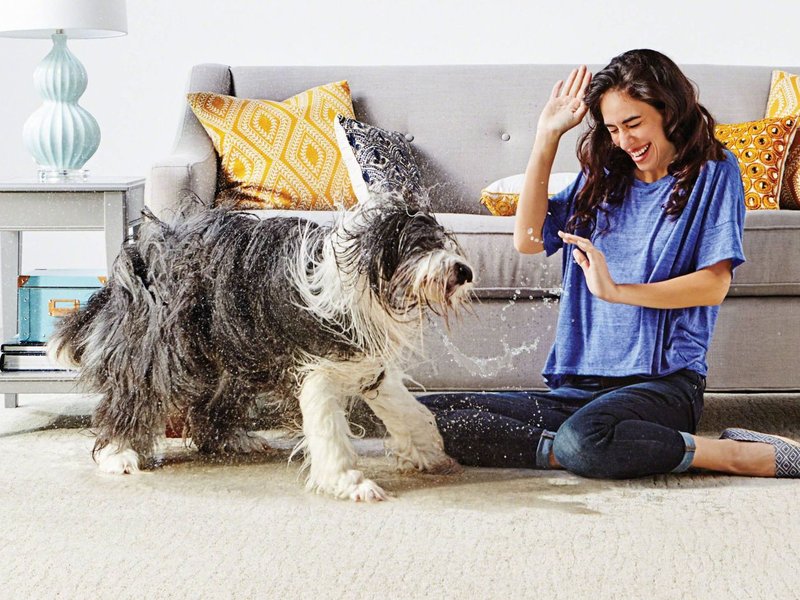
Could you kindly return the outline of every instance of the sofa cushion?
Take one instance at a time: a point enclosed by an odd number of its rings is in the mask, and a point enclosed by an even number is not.
[[[748,211],[745,220],[744,251],[747,262],[736,269],[729,296],[739,296],[800,295],[800,262],[794,258],[800,256],[800,211]]]
[[[798,119],[794,116],[786,116],[733,124],[716,125],[715,136],[737,157],[743,181],[745,197],[745,205],[748,210],[765,209],[779,209],[778,203],[784,166],[790,146],[794,140]]]
[[[356,201],[334,134],[333,122],[337,114],[354,117],[349,87],[346,80],[312,88],[281,102],[241,98],[205,92],[188,94],[189,104],[210,137],[219,156],[221,167],[220,189],[216,202],[233,204],[239,208],[297,208],[317,210],[328,210],[340,204],[351,207]]]
[[[524,255],[515,251],[513,243],[514,217],[502,217],[448,213],[440,213],[435,216],[445,228],[453,232],[476,271],[475,286],[478,297],[500,298],[556,296],[560,294],[561,278],[561,257],[559,253],[547,258],[544,253],[533,255]]]
[[[389,193],[399,193],[405,196],[412,197],[422,195],[421,174],[408,143],[403,134],[391,131],[339,115],[333,124],[338,145],[343,157],[354,191],[359,202],[366,201],[370,191]]]
[[[779,117],[796,115],[800,114],[800,76],[775,69],[772,73],[770,90],[765,117]],[[800,209],[800,136],[795,136],[795,140],[789,148],[789,154],[785,164],[779,203],[781,209]]]
[[[555,297],[560,295],[562,258],[560,251],[548,258],[545,254],[523,255],[515,251],[513,245],[514,218],[448,213],[439,213],[435,216],[443,226],[454,234],[476,271],[475,290],[477,298],[520,299]],[[728,296],[785,296],[800,295],[800,260],[775,260],[780,256],[792,257],[800,256],[800,211],[748,211],[745,220],[744,250],[747,261],[736,269]],[[322,224],[331,223],[335,212],[270,210],[272,211],[249,211],[261,218],[285,216],[306,218]]]
[[[522,255],[513,250],[514,218],[439,213],[436,218],[447,228],[453,231],[476,270],[476,289],[478,297],[507,298],[554,296],[560,295],[562,258],[560,251],[547,259],[543,253],[532,255]],[[800,260],[775,260],[779,256],[792,257],[800,256],[800,211],[748,211],[745,220],[744,250],[747,261],[736,269],[729,296],[800,295]]]

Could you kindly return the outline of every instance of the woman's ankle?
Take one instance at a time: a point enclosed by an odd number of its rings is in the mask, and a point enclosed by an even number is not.
[[[775,448],[768,443],[738,441],[732,440],[719,440],[732,444],[731,457],[731,468],[729,472],[733,474],[766,477],[775,477],[776,466],[775,457]]]
[[[750,476],[775,477],[775,448],[767,443],[747,442],[725,439],[714,439],[695,437],[696,449],[692,467],[737,475]]]

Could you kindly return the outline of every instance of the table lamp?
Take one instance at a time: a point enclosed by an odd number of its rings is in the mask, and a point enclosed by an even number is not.
[[[127,34],[126,0],[3,0],[0,24],[0,36],[22,38],[52,38],[53,48],[34,71],[34,84],[44,102],[25,122],[23,132],[25,146],[39,166],[39,175],[41,180],[86,178],[87,171],[82,168],[99,147],[100,129],[94,117],[77,103],[87,86],[86,69],[67,47],[67,38],[96,38],[120,36]]]

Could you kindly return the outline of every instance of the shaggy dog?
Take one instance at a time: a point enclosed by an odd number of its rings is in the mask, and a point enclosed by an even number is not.
[[[426,210],[395,197],[375,196],[351,212],[341,212],[329,227],[294,217],[275,217],[261,220],[249,214],[220,208],[181,215],[168,225],[148,214],[137,241],[124,246],[106,286],[93,296],[85,309],[63,320],[47,346],[51,356],[62,364],[79,368],[82,387],[103,395],[92,420],[97,432],[93,455],[103,472],[126,474],[138,470],[141,459],[152,456],[170,414],[186,414],[185,434],[203,453],[235,453],[267,450],[266,441],[245,431],[259,396],[267,394],[289,412],[299,404],[304,437],[297,449],[304,451],[308,488],[342,498],[371,501],[385,499],[384,490],[359,472],[344,409],[351,398],[362,397],[383,422],[390,437],[386,446],[403,467],[438,473],[457,470],[458,465],[446,455],[433,416],[404,386],[404,365],[419,346],[426,309],[446,317],[468,301],[473,271],[455,242]]]

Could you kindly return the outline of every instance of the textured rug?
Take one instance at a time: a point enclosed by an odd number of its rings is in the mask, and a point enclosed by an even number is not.
[[[9,598],[507,598],[796,598],[800,584],[800,518],[796,509],[800,481],[752,479],[698,473],[619,482],[585,480],[566,473],[517,470],[468,469],[460,476],[440,477],[396,474],[377,438],[357,441],[363,469],[395,496],[390,502],[368,505],[333,500],[303,492],[298,463],[286,463],[292,441],[272,433],[277,456],[224,463],[205,461],[175,440],[166,445],[159,468],[136,476],[114,477],[98,474],[88,454],[93,440],[87,428],[90,398],[23,396],[21,408],[0,411],[0,550],[0,595]],[[800,436],[800,397],[791,395],[727,396],[709,396],[702,429],[712,435],[731,424]]]

